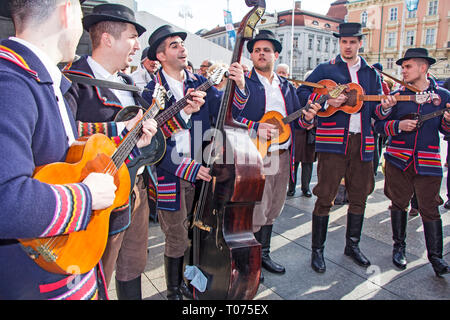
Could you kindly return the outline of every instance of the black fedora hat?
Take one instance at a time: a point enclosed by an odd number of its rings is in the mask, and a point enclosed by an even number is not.
[[[2,17],[11,18],[10,7],[9,8],[10,1],[6,0],[2,0],[0,4],[0,16]],[[87,0],[80,0],[80,4],[81,4]]]
[[[83,25],[85,30],[88,31],[91,26],[102,21],[111,21],[129,23],[135,26],[139,36],[145,32],[147,28],[145,28],[136,22],[134,11],[126,6],[118,4],[101,4],[96,6],[91,14],[87,15],[83,18]]]
[[[157,60],[156,53],[156,51],[158,47],[161,43],[163,41],[167,38],[169,37],[178,36],[184,41],[187,36],[187,32],[177,31],[171,26],[169,25],[163,25],[154,31],[150,36],[148,42],[149,43],[148,58],[151,60]]]
[[[424,59],[428,61],[430,66],[431,65],[433,64],[437,61],[433,58],[428,56],[428,50],[425,48],[410,48],[406,50],[404,57],[396,61],[396,65],[400,65],[404,62],[402,61],[408,60],[414,58],[420,58]]]
[[[272,42],[274,46],[275,50],[275,52],[281,53],[282,49],[282,45],[281,44],[276,38],[273,32],[269,30],[261,30],[256,36],[247,43],[247,48],[250,53],[253,51],[254,44],[258,41],[261,40],[266,40]]]
[[[347,22],[349,23],[341,23],[339,26],[339,33],[337,33],[333,32],[333,35],[338,38],[343,37],[360,37],[364,34],[361,33],[361,29],[362,25],[359,23],[351,22]]]

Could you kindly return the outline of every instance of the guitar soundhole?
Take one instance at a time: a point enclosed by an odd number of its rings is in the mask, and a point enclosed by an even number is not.
[[[347,98],[348,98],[347,102],[344,104],[351,106],[355,106],[357,103],[357,94],[358,94],[357,90],[353,89],[351,89],[347,94]]]

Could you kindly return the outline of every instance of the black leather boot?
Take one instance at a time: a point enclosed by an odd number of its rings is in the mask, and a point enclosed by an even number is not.
[[[261,243],[261,230],[257,231],[259,232],[254,233],[254,236],[256,240],[260,243]],[[261,267],[260,278],[260,283],[264,282],[264,277],[263,272]]]
[[[167,300],[183,300],[183,296],[180,289],[181,282],[183,281],[182,273],[183,263],[184,257],[174,258],[164,256],[165,276],[167,288]]]
[[[129,281],[120,281],[116,279],[115,278],[116,291],[118,300],[142,300],[141,285],[141,276]]]
[[[346,240],[346,244],[344,254],[352,258],[354,262],[361,266],[366,267],[370,266],[370,262],[359,249],[359,244],[360,240],[364,216],[363,214],[359,215],[350,213],[347,213],[347,221]]]
[[[312,245],[311,266],[313,270],[319,273],[323,273],[326,271],[326,267],[323,253],[324,249],[324,245],[326,240],[329,216],[319,216],[313,214],[312,219]]]
[[[294,196],[296,191],[297,173],[299,165],[299,162],[294,162],[294,179],[292,182],[291,176],[289,180],[289,185],[288,189],[287,196]]]
[[[303,163],[302,161],[301,170],[301,189],[304,196],[308,197],[312,197],[312,194],[309,186],[312,177],[313,163]]]
[[[269,255],[270,251],[270,245],[273,225],[266,225],[261,227],[261,238],[262,262],[262,266],[269,272],[282,274],[285,273],[285,267],[275,262],[271,259]]]
[[[401,269],[405,269],[407,265],[406,254],[405,249],[406,251],[406,237],[407,215],[407,211],[401,211],[391,210],[391,223],[394,243],[393,248],[392,260],[394,265]]]
[[[435,272],[436,276],[441,277],[442,275],[450,273],[450,268],[448,264],[443,260],[443,242],[442,225],[442,221],[440,218],[439,220],[427,222],[423,222],[426,245],[428,254],[427,255],[430,262]]]

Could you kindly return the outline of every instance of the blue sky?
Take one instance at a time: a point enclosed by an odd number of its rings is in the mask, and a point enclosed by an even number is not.
[[[224,26],[223,10],[227,8],[227,0],[146,0],[137,0],[139,11],[147,11],[179,27],[184,28],[191,32],[195,32],[202,28],[211,29],[218,25]],[[336,0],[301,0],[301,9],[322,14],[327,14],[330,4]],[[229,8],[232,13],[234,22],[240,21],[243,17],[250,9],[246,5],[244,0],[229,0]],[[266,12],[283,11],[292,8],[293,4],[293,0],[266,0]],[[193,18],[188,18],[184,19],[179,16],[179,12],[185,6],[192,14]]]

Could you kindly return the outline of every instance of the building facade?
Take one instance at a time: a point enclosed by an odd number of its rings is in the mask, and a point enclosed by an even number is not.
[[[354,0],[347,3],[347,21],[352,22],[359,22],[363,24],[364,41],[365,45],[361,53],[370,63],[380,62],[383,66],[386,73],[400,75],[400,69],[394,62],[401,58],[408,48],[419,47],[427,48],[430,55],[439,61],[429,70],[438,79],[444,79],[450,76],[450,62],[449,58],[450,44],[450,0],[419,0],[417,10],[408,12],[404,0]]]
[[[265,13],[263,20],[265,22],[257,25],[258,30],[266,29],[271,30],[282,44],[283,48],[277,63],[285,63],[292,67],[290,71],[292,77],[298,79],[303,79],[306,72],[315,68],[319,63],[330,60],[339,53],[337,39],[331,34],[338,30],[339,24],[343,22],[345,17],[346,11],[345,4],[349,1],[337,1],[331,4],[330,10],[327,15],[322,15],[307,11],[301,10],[301,1],[296,1],[295,4],[294,16],[291,9],[277,13]],[[223,47],[227,47],[227,39],[225,27],[217,27],[217,28],[201,33],[202,37],[211,41]],[[249,58],[249,53],[245,50],[244,56]],[[235,23],[235,29],[238,29],[240,23]],[[292,15],[294,18],[294,26],[292,26]]]

